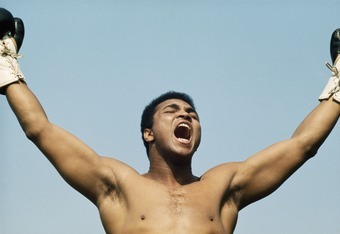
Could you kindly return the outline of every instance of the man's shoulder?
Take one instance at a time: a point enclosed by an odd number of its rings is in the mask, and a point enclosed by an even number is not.
[[[223,179],[233,177],[239,168],[241,164],[240,162],[228,162],[216,166],[210,169],[204,173],[201,177],[202,179],[215,178],[221,178]]]
[[[117,159],[110,157],[106,157],[102,156],[100,161],[101,161],[99,168],[98,166],[99,171],[112,181],[116,181],[114,182],[116,183],[121,180],[125,180],[126,178],[133,177],[137,177],[141,175],[133,168],[127,164]]]

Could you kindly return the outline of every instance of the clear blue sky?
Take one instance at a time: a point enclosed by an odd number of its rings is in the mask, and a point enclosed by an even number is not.
[[[196,103],[203,129],[202,143],[194,159],[193,166],[195,174],[199,175],[215,165],[230,161],[240,161],[271,144],[289,137],[300,122],[318,103],[317,98],[323,89],[330,74],[324,63],[329,60],[329,38],[334,29],[340,26],[339,1],[252,1],[248,0],[212,1],[103,1],[1,0],[1,5],[25,21],[26,35],[21,52],[25,55],[19,62],[29,85],[41,101],[51,121],[65,128],[83,140],[100,154],[117,158],[127,163],[142,173],[148,170],[148,162],[139,132],[140,115],[145,105],[154,97],[168,90],[184,91],[192,95]],[[96,208],[92,204],[66,184],[40,152],[24,136],[4,97],[0,97],[0,234],[41,234],[80,233],[85,234],[104,233]],[[240,234],[293,234],[336,234],[340,233],[340,125],[336,127],[316,156],[308,162],[273,194],[241,211],[235,233]]]

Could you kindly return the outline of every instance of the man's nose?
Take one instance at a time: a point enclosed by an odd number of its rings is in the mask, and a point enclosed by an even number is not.
[[[192,119],[189,113],[185,111],[181,111],[178,115],[178,118],[180,118],[184,119],[188,121],[191,121]]]

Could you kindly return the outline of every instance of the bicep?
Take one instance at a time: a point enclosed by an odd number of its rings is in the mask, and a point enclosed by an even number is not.
[[[235,177],[234,183],[239,189],[242,195],[240,204],[241,208],[266,196],[273,192],[297,170],[307,159],[304,155],[298,143],[293,140],[287,140],[275,144],[265,149],[249,158],[240,164],[238,171]]]
[[[104,158],[100,157],[97,153],[79,139],[63,129],[55,125],[51,124],[45,129],[34,142],[41,151],[53,165],[64,179],[70,185],[92,201],[95,201],[102,188],[102,181],[105,176],[110,173],[112,174],[111,178],[114,178],[114,173],[110,171],[104,162],[103,163]]]

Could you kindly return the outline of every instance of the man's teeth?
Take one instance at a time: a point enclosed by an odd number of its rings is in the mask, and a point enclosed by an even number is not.
[[[179,123],[179,127],[185,127],[189,129],[190,129],[189,125],[185,123],[181,123],[180,125]]]

